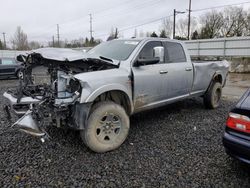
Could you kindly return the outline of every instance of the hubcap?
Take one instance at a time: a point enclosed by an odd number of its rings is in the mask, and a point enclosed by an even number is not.
[[[121,120],[119,116],[112,113],[106,113],[99,121],[98,125],[96,127],[96,136],[99,141],[103,143],[107,143],[111,142],[119,136],[121,129]]]

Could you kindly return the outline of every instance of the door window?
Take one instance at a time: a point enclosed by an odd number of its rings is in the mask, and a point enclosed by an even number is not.
[[[165,42],[165,47],[166,61],[171,63],[182,62],[186,62],[186,57],[185,53],[181,44],[173,42]]]
[[[159,41],[151,41],[145,44],[145,45],[139,54],[139,59],[153,59],[154,57],[154,55],[153,48],[156,47],[162,46],[162,43]]]
[[[11,59],[2,59],[1,64],[4,65],[10,65],[15,64],[15,61]]]

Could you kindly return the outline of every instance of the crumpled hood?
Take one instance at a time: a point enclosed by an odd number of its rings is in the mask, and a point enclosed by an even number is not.
[[[58,61],[65,62],[70,62],[82,60],[83,61],[87,61],[93,59],[97,59],[103,62],[104,62],[118,66],[120,63],[120,61],[112,59],[109,59],[101,56],[97,56],[91,55],[87,53],[81,51],[69,49],[67,48],[41,48],[39,49],[33,50],[28,52],[27,55],[39,55],[43,58],[45,59]]]
[[[45,59],[55,60],[60,61],[74,61],[84,59],[86,58],[86,54],[83,52],[75,50],[63,48],[42,48],[38,49],[30,51],[30,54],[35,53],[39,54]]]

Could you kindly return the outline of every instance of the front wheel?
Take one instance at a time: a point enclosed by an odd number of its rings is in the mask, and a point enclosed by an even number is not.
[[[222,95],[222,87],[221,83],[217,82],[213,82],[211,86],[204,96],[204,103],[206,107],[206,108],[213,109],[217,108],[219,106],[221,97]]]
[[[100,102],[95,105],[88,119],[87,126],[86,124],[85,129],[80,132],[81,137],[86,146],[87,146],[92,150],[96,152],[101,153],[113,150],[119,147],[125,140],[128,134],[129,130],[129,118],[127,114],[123,108],[119,105],[113,102],[109,101]]]

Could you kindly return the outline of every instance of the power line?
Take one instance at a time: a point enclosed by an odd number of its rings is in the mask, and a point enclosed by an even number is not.
[[[246,2],[237,3],[225,5],[212,7],[202,8],[204,9],[199,9],[191,10],[191,6],[190,8],[190,12],[195,12],[207,10],[212,9],[221,8],[229,6],[233,6],[238,5],[246,4],[250,3],[250,1],[246,1]],[[157,19],[144,23],[136,25],[131,26],[124,29],[118,30],[120,31],[124,31],[135,28],[136,27],[137,27],[149,24],[155,22],[156,22],[165,18],[167,18],[172,16],[174,15],[169,15],[171,16],[168,16]],[[97,37],[107,36],[109,34],[100,34],[102,35],[98,35]]]
[[[166,16],[159,18],[146,22],[145,22],[141,24],[134,25],[127,27],[124,28],[119,30],[121,33],[121,31],[125,31],[138,27],[152,23],[157,22],[159,21],[173,16],[174,15],[168,15],[170,16]],[[109,34],[102,34],[95,37],[100,37],[108,35]]]
[[[153,0],[143,1],[143,3],[142,5],[140,0],[140,4],[136,4],[133,2],[135,1],[128,0],[120,4],[119,5],[119,6],[123,5],[135,4],[135,6],[131,7],[134,9],[138,10],[139,8],[141,9],[146,7],[152,5],[153,2],[154,6],[156,4],[163,0],[154,1],[156,0]],[[89,15],[85,15],[79,18],[69,20],[64,22],[61,22],[58,24],[62,25],[70,23],[77,21],[79,21]],[[113,6],[96,12],[93,14],[99,14],[108,10],[114,10],[115,7],[119,7],[117,6]],[[132,9],[130,8],[126,8],[121,11],[127,14],[136,10],[130,10]],[[34,39],[34,37],[46,36],[50,35],[49,33],[47,34],[32,35]],[[48,25],[50,26],[45,26],[46,29],[51,27],[50,31],[54,25]],[[102,18],[107,16],[111,14],[105,14]],[[119,12],[119,16],[121,16],[121,12],[120,10]],[[150,3],[151,4],[146,4],[146,3]]]
[[[196,12],[201,11],[213,9],[222,8],[229,6],[234,6],[238,5],[249,4],[250,2],[250,1],[246,1],[246,2],[237,3],[224,5],[211,7],[199,9],[191,10],[192,12]]]
[[[119,4],[119,6],[114,6],[104,9],[101,10],[93,13],[94,15],[99,14],[105,12],[107,12],[107,10],[115,10],[115,8],[121,6],[122,5],[126,5],[127,3],[127,5],[131,4],[136,5],[132,7],[133,9],[138,10],[138,6],[142,5],[145,6],[149,6],[145,3],[152,3],[153,1],[154,5],[156,1],[154,0],[149,0],[145,1],[145,0],[141,3],[141,2],[140,0],[140,4],[135,4],[134,1],[128,0],[123,3]],[[89,15],[85,15],[85,16],[74,19],[72,19],[68,21],[61,23],[60,23],[61,25],[64,24],[76,21],[84,18],[88,16]],[[131,10],[130,6],[129,8],[126,8],[122,11],[128,12],[128,10]],[[101,17],[104,18],[102,17],[107,16],[111,14],[107,14]],[[121,15],[121,11],[119,11],[119,15]],[[163,0],[159,0],[157,1],[161,1]]]
[[[190,10],[190,12],[195,12],[207,10],[221,8],[229,6],[240,5],[246,4],[250,3],[250,1],[246,1],[246,2],[237,3],[225,5],[210,7],[199,9]],[[128,27],[125,28],[120,30],[120,31],[124,31],[137,27],[149,24],[155,22],[156,22],[165,18],[166,18],[168,17],[163,17],[155,20],[140,24],[135,25]],[[107,8],[109,9],[104,9],[101,11],[97,12],[98,15],[100,12],[104,12],[110,9],[114,9],[112,8]],[[98,37],[105,36],[109,34],[102,34],[97,36],[95,37]],[[73,22],[71,21],[73,20],[62,23],[60,24],[64,24],[66,23]],[[44,35],[40,35],[38,36],[42,36]],[[125,1],[128,2],[130,1]],[[150,2],[152,1],[147,1]],[[124,4],[126,4],[125,2]]]
[[[137,6],[133,6],[133,7],[132,11],[130,7],[130,9],[128,9],[128,11],[124,12],[124,10],[127,10],[125,9],[122,11],[117,10],[119,15],[119,17],[123,17],[128,14],[132,12],[138,12],[138,8],[140,11],[141,9],[146,7],[151,6],[151,8],[158,5],[158,3],[162,1],[163,0],[154,0],[152,1],[153,0],[147,2],[151,2],[151,4],[145,4],[145,2],[142,6],[142,4],[138,4],[140,5],[139,7],[137,3]],[[101,19],[102,18],[101,22],[102,21],[103,21],[104,18],[110,15],[110,13],[108,14],[102,15]],[[74,29],[73,31],[75,31],[79,32],[79,30]],[[123,14],[122,14],[123,12],[125,13]],[[153,6],[152,4],[153,1]],[[71,32],[72,34],[72,30]],[[136,10],[133,10],[134,9]]]
[[[151,7],[149,8],[151,8],[158,5],[160,3],[164,1],[161,0],[152,0],[148,1],[143,1],[143,4],[134,4],[132,8],[130,7],[120,10],[118,9],[114,10],[118,12],[119,16],[123,16],[128,14],[132,12],[137,12],[149,6]],[[110,12],[107,14],[105,14],[100,17],[103,19],[103,17],[107,17],[115,13]],[[122,14],[123,13],[125,14]]]

